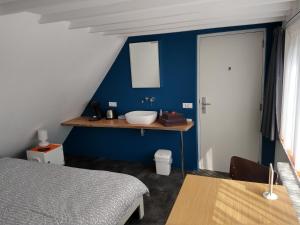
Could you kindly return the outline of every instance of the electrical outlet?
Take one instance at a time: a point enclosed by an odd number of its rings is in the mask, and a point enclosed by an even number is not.
[[[182,107],[185,109],[192,109],[193,107],[193,103],[182,103]]]
[[[109,102],[109,107],[117,107],[117,102]]]

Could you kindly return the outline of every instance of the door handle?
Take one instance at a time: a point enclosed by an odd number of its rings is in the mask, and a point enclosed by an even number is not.
[[[202,104],[202,113],[205,114],[206,112],[206,106],[210,106],[211,104],[212,103],[208,103],[206,100],[206,97],[202,97],[201,106]]]

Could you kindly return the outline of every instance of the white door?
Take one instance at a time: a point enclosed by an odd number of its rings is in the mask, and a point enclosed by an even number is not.
[[[230,160],[232,156],[237,156],[256,161],[260,160],[261,144],[260,127],[261,115],[260,106],[262,99],[262,80],[264,56],[264,49],[263,45],[264,37],[264,31],[250,31],[242,33],[230,33],[213,36],[198,36],[198,89],[199,103],[198,108],[200,128],[200,133],[199,137],[200,145],[200,168],[217,171],[228,172],[229,170]]]

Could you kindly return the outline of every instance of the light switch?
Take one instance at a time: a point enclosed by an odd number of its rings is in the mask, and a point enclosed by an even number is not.
[[[182,103],[182,107],[185,109],[192,109],[193,107],[193,103]]]
[[[117,102],[109,102],[109,107],[117,107]]]

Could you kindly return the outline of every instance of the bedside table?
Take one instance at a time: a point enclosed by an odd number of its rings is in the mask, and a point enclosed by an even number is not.
[[[44,163],[50,163],[54,164],[63,165],[65,164],[63,152],[63,148],[61,144],[50,144],[46,147],[40,147],[40,146],[27,150],[27,159],[30,160],[39,162]]]

